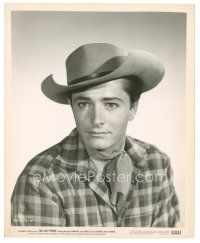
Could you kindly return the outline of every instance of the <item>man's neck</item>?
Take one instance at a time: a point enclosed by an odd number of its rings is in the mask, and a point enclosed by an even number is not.
[[[102,174],[103,171],[105,166],[109,161],[110,163],[110,160],[100,160],[95,158],[91,158],[90,156],[90,161],[94,163],[97,168],[97,172],[98,174]]]

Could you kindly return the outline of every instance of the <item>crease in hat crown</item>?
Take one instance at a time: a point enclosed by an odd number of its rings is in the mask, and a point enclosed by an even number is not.
[[[61,85],[55,82],[52,75],[50,75],[44,79],[41,85],[42,92],[50,99],[61,104],[68,104],[68,98],[71,93],[83,90],[83,89],[98,85],[105,82],[125,77],[137,77],[140,82],[141,92],[145,92],[157,86],[164,76],[165,70],[164,66],[160,59],[154,55],[146,51],[140,50],[132,50],[128,52],[121,48],[115,45],[107,43],[92,43],[83,45],[74,50],[67,58],[65,63],[67,74],[67,81],[68,85]]]
[[[103,75],[111,72],[121,65],[124,59],[127,55],[127,52],[121,48],[116,46],[112,44],[104,43],[91,43],[93,44],[88,44],[81,46],[71,53],[66,60],[67,80],[68,84],[75,83],[79,79],[90,75],[97,76],[101,74]]]

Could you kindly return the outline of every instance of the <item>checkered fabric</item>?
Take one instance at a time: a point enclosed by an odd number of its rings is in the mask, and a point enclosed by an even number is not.
[[[64,140],[36,156],[28,163],[18,179],[12,195],[12,207],[11,224],[14,226],[70,226],[137,227],[175,227],[179,221],[179,213],[178,200],[175,191],[172,179],[172,171],[168,157],[154,146],[126,136],[125,150],[131,158],[133,165],[132,180],[126,202],[122,210],[118,211],[110,202],[110,193],[108,183],[103,176],[98,174],[96,166],[91,162],[78,134],[77,129],[74,129]]]

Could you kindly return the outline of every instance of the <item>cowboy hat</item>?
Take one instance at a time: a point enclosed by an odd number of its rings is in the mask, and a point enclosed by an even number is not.
[[[162,80],[165,71],[164,66],[160,60],[155,56],[148,52],[139,50],[131,50],[128,54],[122,49],[112,44],[104,43],[93,43],[80,46],[69,55],[66,61],[67,77],[68,86],[58,84],[54,81],[52,73],[42,83],[41,87],[42,91],[47,97],[56,102],[64,104],[68,104],[68,98],[71,93],[75,92],[113,80],[126,77],[137,77],[138,82],[140,82],[141,92],[145,92],[155,87]]]

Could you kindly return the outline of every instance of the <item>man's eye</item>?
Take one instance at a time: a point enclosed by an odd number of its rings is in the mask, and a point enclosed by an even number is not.
[[[85,109],[90,107],[90,104],[86,102],[82,102],[78,103],[78,105],[81,109]]]
[[[105,103],[105,107],[108,109],[115,109],[119,107],[120,106],[116,103]]]

